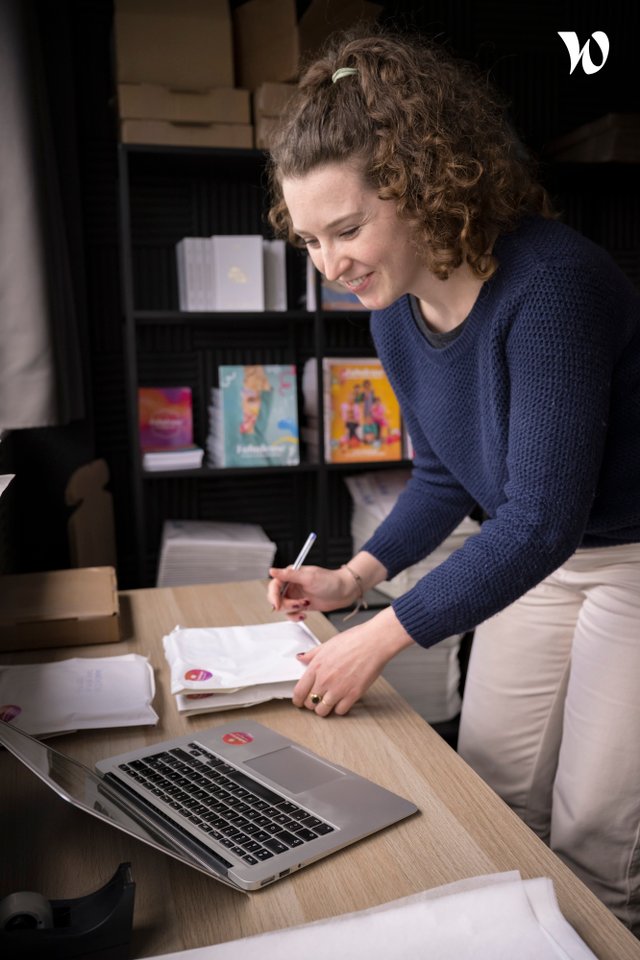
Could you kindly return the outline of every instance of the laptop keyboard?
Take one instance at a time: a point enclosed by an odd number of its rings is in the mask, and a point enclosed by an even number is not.
[[[176,748],[119,765],[119,769],[171,808],[174,815],[185,820],[193,828],[213,838],[248,864],[254,865],[334,831],[334,827],[224,761],[220,756],[196,743],[190,743],[184,748]]]

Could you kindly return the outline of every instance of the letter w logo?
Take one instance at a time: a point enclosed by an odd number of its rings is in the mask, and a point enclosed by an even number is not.
[[[603,31],[594,31],[581,50],[576,32],[557,32],[565,44],[569,53],[571,63],[570,74],[572,74],[581,60],[585,74],[590,75],[596,73],[604,66],[609,54],[609,39]],[[594,64],[590,55],[590,43],[592,37],[600,49],[602,60],[599,65]]]

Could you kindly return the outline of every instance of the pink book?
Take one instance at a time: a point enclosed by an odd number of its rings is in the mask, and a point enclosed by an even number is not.
[[[139,431],[141,450],[146,451],[157,451],[172,450],[193,446],[193,420],[191,387],[139,387],[138,392]]]

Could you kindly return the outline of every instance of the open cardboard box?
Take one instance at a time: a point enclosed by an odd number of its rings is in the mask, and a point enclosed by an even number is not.
[[[0,651],[11,651],[114,642],[120,640],[119,607],[115,569],[106,566],[78,568],[35,573],[0,576]]]

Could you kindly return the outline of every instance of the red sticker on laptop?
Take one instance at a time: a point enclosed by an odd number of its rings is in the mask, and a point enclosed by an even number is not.
[[[21,714],[22,710],[20,706],[12,704],[8,704],[0,706],[0,719],[8,723]]]
[[[233,732],[223,735],[222,740],[226,743],[232,745],[243,745],[252,742],[254,738],[246,732]]]
[[[200,681],[204,681],[208,680],[212,677],[212,673],[204,669],[194,668],[186,671],[184,675],[184,679],[189,682]]]

